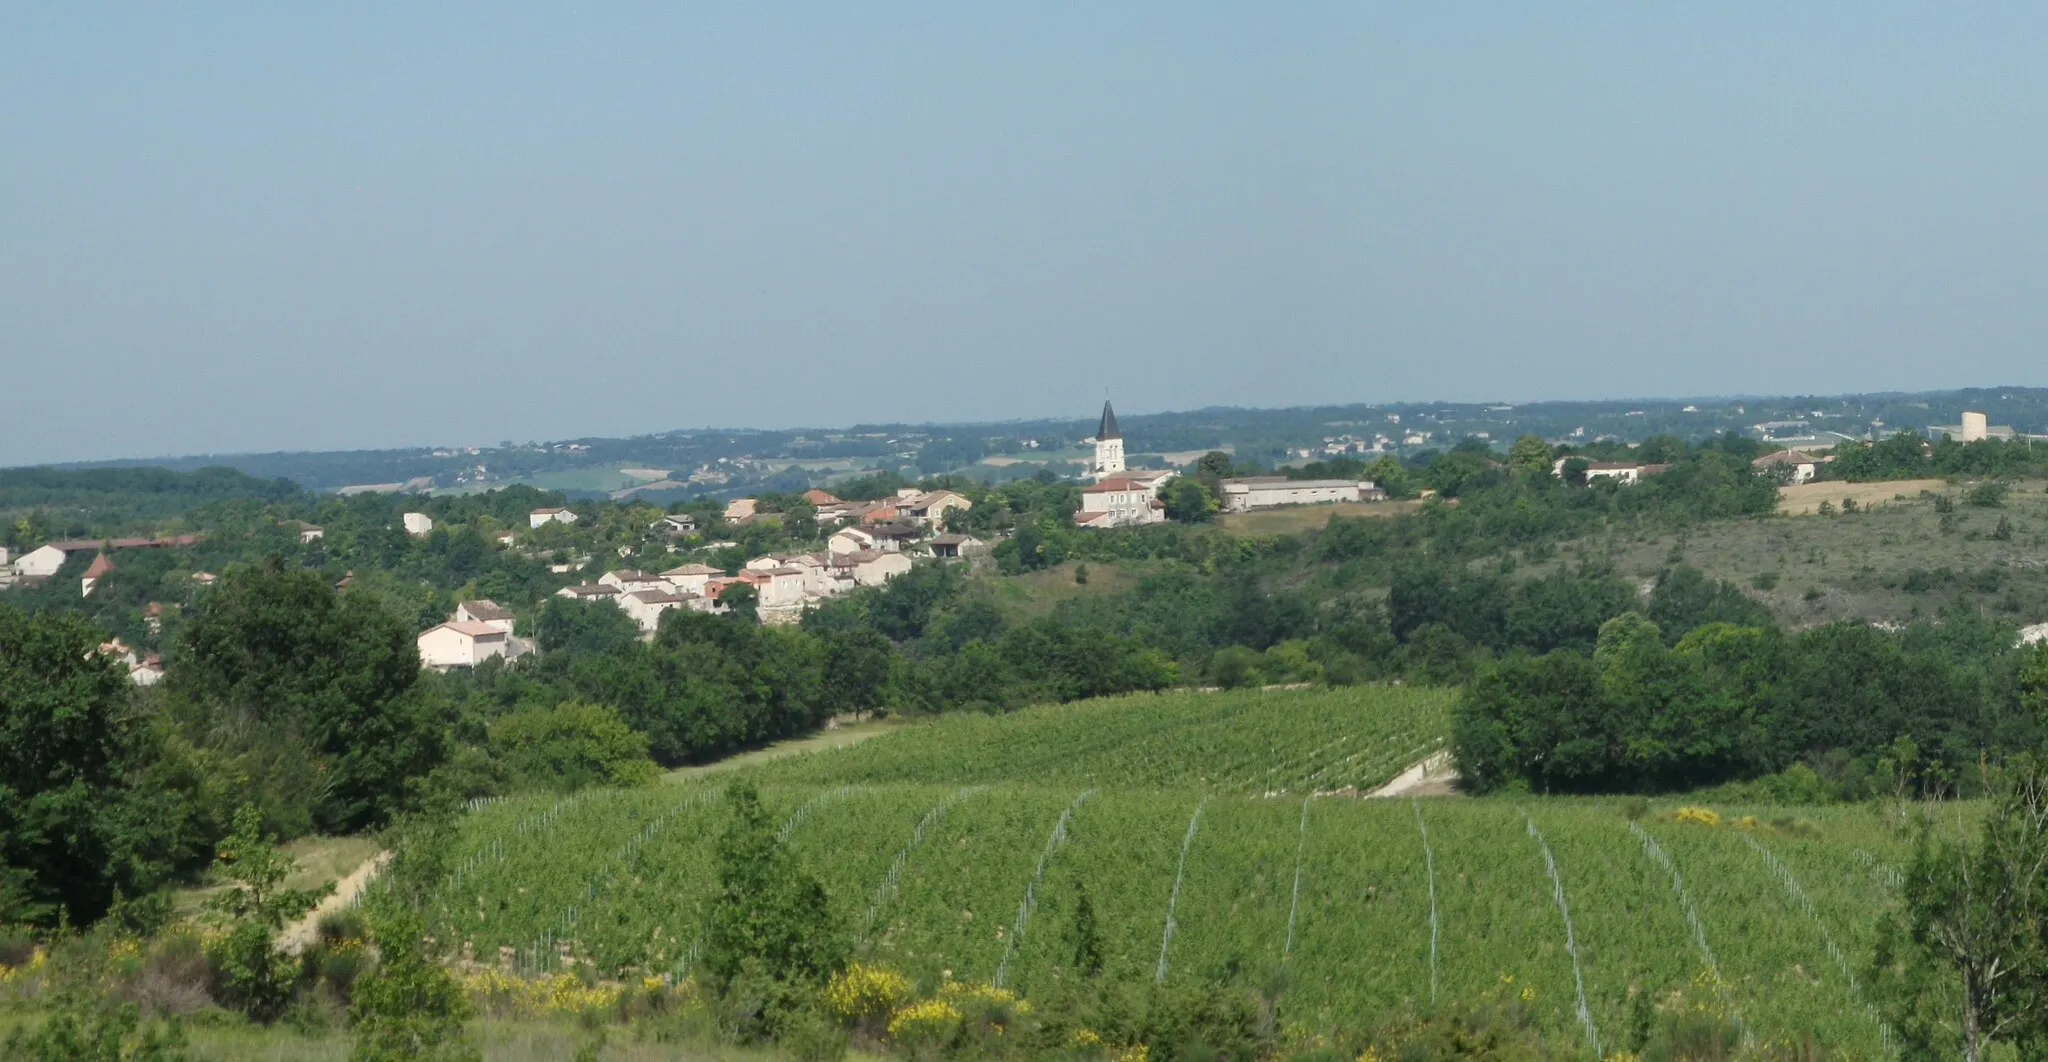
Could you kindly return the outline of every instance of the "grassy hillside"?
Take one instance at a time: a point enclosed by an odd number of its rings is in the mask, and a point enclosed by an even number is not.
[[[1648,579],[1672,563],[1686,563],[1746,589],[1789,627],[1805,627],[1842,619],[1903,621],[1931,616],[1960,597],[1971,608],[2018,625],[2048,621],[2048,495],[2038,481],[2016,485],[1997,508],[1969,505],[1964,487],[1948,487],[1924,496],[1916,490],[1902,496],[1899,484],[1887,484],[1875,500],[1868,484],[1817,484],[1802,486],[1790,501],[1803,510],[1828,500],[1838,510],[1844,497],[1862,497],[1854,514],[1794,515],[1710,523],[1685,531],[1582,539],[1559,548],[1556,562],[1574,566],[1581,559],[1609,562],[1623,575]],[[1555,563],[1523,567],[1532,574],[1549,571]]]
[[[1410,1005],[1508,991],[1532,1000],[1556,1033],[1612,1046],[1624,1037],[1633,991],[1724,996],[1759,1037],[1810,1031],[1834,1048],[1874,1056],[1885,1042],[1852,977],[1870,952],[1875,916],[1894,900],[1908,832],[1866,808],[1774,811],[1745,822],[1730,808],[1718,822],[1619,801],[1549,799],[1381,801],[1305,794],[1316,771],[1346,762],[1347,749],[1399,747],[1407,731],[1442,717],[1440,694],[1381,690],[1129,698],[913,727],[848,748],[751,769],[799,856],[827,885],[838,922],[859,940],[858,954],[922,979],[996,980],[1031,995],[1071,975],[1076,904],[1085,890],[1095,915],[1107,978],[1128,982],[1230,980],[1280,988],[1280,1020],[1304,1030],[1363,1023]],[[724,817],[716,778],[641,790],[502,802],[466,817],[453,872],[433,907],[437,938],[463,941],[482,959],[515,947],[522,967],[547,969],[562,941],[607,972],[688,972],[714,887],[711,848]],[[1354,765],[1360,785],[1379,773]]]
[[[1363,518],[1382,518],[1410,514],[1420,510],[1423,503],[1416,501],[1389,501],[1373,503],[1340,503],[1297,506],[1238,513],[1220,514],[1217,518],[1218,525],[1230,533],[1242,536],[1295,534],[1325,527],[1333,516],[1346,519]]]

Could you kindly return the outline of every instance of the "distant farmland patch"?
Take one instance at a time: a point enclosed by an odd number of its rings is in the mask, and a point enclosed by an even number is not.
[[[1423,503],[1417,501],[1392,501],[1365,503],[1340,503],[1298,506],[1221,515],[1218,519],[1219,525],[1230,533],[1243,536],[1293,534],[1324,527],[1333,516],[1344,518],[1389,517],[1418,511]]]
[[[1817,513],[1820,502],[1827,501],[1839,509],[1845,500],[1853,499],[1859,508],[1866,508],[1901,499],[1917,499],[1923,491],[1944,492],[1949,484],[1937,478],[1864,483],[1816,482],[1779,488],[1779,512],[1783,515],[1811,515]]]

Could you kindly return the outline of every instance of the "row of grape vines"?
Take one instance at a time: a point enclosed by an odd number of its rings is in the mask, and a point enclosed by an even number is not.
[[[1196,789],[1133,792],[1088,786],[772,785],[762,791],[803,862],[824,881],[843,924],[860,933],[863,956],[919,977],[1000,978],[1027,994],[1073,974],[1075,906],[1084,890],[1092,906],[1104,976],[1130,982],[1233,979],[1262,984],[1285,967],[1284,1018],[1309,1027],[1359,1022],[1401,1007],[1507,991],[1527,998],[1561,1034],[1586,1039],[1627,1027],[1631,993],[1681,990],[1718,996],[1759,1037],[1811,1029],[1836,1048],[1876,1056],[1891,1046],[1854,977],[1905,856],[1902,838],[1862,810],[1815,811],[1795,826],[1690,825],[1656,813],[1634,821],[1603,801],[1373,801],[1339,797],[1277,799]],[[610,973],[684,969],[715,887],[711,845],[725,818],[716,789],[673,788],[496,804],[466,819],[457,867],[436,896],[437,934],[470,944],[478,957],[562,941]]]
[[[1446,744],[1451,695],[1439,689],[1356,687],[1334,689],[1163,693],[1085,701],[999,716],[961,715],[936,720],[854,746],[796,757],[760,768],[758,777],[786,784],[983,784],[1000,782],[1123,789],[1196,788],[1259,794],[1371,790]]]

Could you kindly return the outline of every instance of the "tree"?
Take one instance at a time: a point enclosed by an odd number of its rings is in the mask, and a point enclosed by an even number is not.
[[[352,1062],[475,1062],[481,1055],[466,1039],[465,1024],[471,1013],[468,1001],[450,973],[427,956],[422,945],[424,931],[417,916],[401,905],[393,904],[373,917],[373,935],[381,958],[377,967],[354,986],[350,1014],[356,1037]]]
[[[217,863],[230,882],[226,890],[209,902],[209,909],[226,921],[228,932],[208,946],[209,955],[218,970],[227,1000],[258,1021],[275,1020],[289,1001],[300,972],[299,963],[276,947],[274,940],[286,923],[313,909],[319,893],[285,888],[283,883],[296,868],[296,861],[276,849],[262,833],[262,814],[252,805],[244,805],[235,816],[233,832],[221,842]]]
[[[312,827],[338,832],[355,831],[385,821],[403,800],[407,779],[424,776],[446,756],[445,727],[414,692],[421,668],[412,630],[367,593],[337,593],[319,572],[286,570],[275,555],[258,566],[232,569],[205,598],[200,615],[186,624],[167,684],[203,738],[242,734],[228,739],[265,799],[265,811],[293,834]]]
[[[606,603],[583,602],[553,596],[541,606],[536,620],[535,631],[538,648],[544,653],[565,652],[605,652],[637,641],[640,634],[637,624],[622,609]]]
[[[1198,475],[1208,479],[1217,480],[1230,477],[1233,473],[1234,465],[1232,456],[1224,451],[1216,450],[1204,454],[1197,462],[1196,470]]]
[[[1172,481],[1163,492],[1166,515],[1171,519],[1181,523],[1202,523],[1212,520],[1217,507],[1213,497],[1208,490],[1197,480],[1181,477]]]
[[[732,583],[726,585],[718,599],[719,604],[724,607],[727,616],[732,619],[758,622],[758,610],[759,592],[753,585],[744,583]]]
[[[610,707],[572,700],[551,708],[534,708],[504,716],[491,725],[490,737],[491,750],[521,779],[531,785],[567,792],[595,785],[630,787],[654,781],[659,769],[649,757],[648,736],[635,731]]]
[[[10,917],[48,925],[63,911],[76,924],[91,923],[107,911],[118,894],[138,898],[160,887],[169,876],[191,814],[187,797],[152,785],[150,735],[129,712],[130,687],[112,662],[97,651],[105,636],[73,613],[48,613],[32,617],[0,605],[0,892]]]
[[[1552,449],[1539,436],[1525,435],[1517,439],[1509,453],[1509,467],[1517,477],[1524,479],[1537,479],[1551,475],[1552,461]]]
[[[1976,843],[1937,838],[1933,824],[1923,822],[1916,854],[1902,891],[1903,911],[1887,915],[1881,926],[1873,979],[1886,994],[1892,1019],[1912,1046],[1932,1057],[1960,1048],[1965,1060],[1979,1062],[1995,1043],[2015,1046],[2020,1057],[2037,1057],[2048,1041],[2048,874],[2048,772],[2030,756],[2013,765],[2001,783],[1999,797],[1979,829]]]
[[[725,791],[729,817],[716,849],[719,892],[712,908],[704,958],[705,969],[722,991],[752,962],[777,981],[822,983],[845,965],[849,950],[832,922],[824,886],[796,863],[792,850],[778,835],[752,784],[734,781]]]

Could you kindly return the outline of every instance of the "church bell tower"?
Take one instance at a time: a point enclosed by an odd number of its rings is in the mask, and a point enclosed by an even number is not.
[[[1100,422],[1095,438],[1095,456],[1091,471],[1097,481],[1124,473],[1126,469],[1123,438],[1117,424],[1116,417],[1109,401],[1105,400]]]

